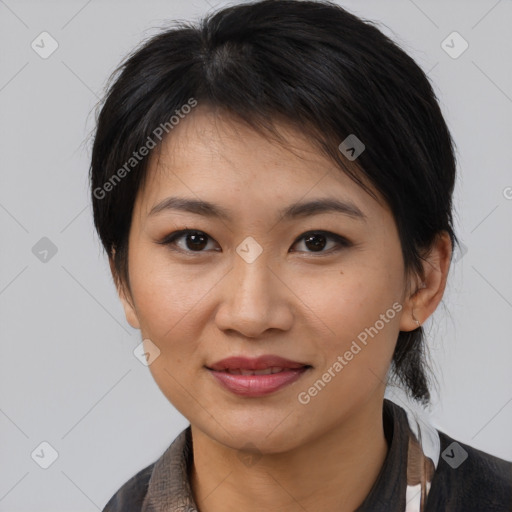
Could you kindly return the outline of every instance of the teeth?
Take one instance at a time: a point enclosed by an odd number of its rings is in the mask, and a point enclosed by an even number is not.
[[[278,373],[284,370],[282,367],[270,367],[263,370],[256,370],[234,369],[226,369],[227,373],[238,375],[266,375]]]

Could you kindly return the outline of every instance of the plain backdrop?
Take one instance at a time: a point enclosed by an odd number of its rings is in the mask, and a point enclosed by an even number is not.
[[[107,263],[93,229],[87,178],[90,155],[89,135],[94,127],[94,107],[102,95],[109,74],[135,46],[174,19],[193,20],[227,3],[219,0],[125,1],[44,1],[0,0],[0,136],[1,152],[0,217],[1,232],[0,275],[0,462],[0,512],[63,512],[100,510],[123,482],[157,458],[188,423],[164,398],[145,366],[132,354],[141,336],[127,324],[110,276]],[[379,27],[415,59],[432,80],[457,147],[459,177],[455,198],[457,233],[465,246],[456,256],[444,302],[426,326],[439,387],[430,416],[433,424],[458,440],[507,459],[512,459],[512,346],[509,333],[512,315],[511,235],[512,195],[511,151],[512,81],[512,1],[353,0],[339,2],[351,12],[379,23]],[[45,36],[47,52],[54,42],[41,32],[47,32],[59,47],[46,59],[31,46]],[[456,49],[467,42],[468,48],[456,59],[441,46],[449,35]],[[52,460],[57,458],[46,470],[39,466]]]

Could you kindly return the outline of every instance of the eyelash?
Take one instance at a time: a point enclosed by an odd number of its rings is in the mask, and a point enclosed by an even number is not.
[[[353,246],[352,242],[341,236],[331,232],[319,230],[314,231],[309,231],[304,233],[294,241],[293,245],[312,235],[319,235],[323,236],[328,240],[335,241],[339,246],[333,250],[331,249],[327,251],[298,251],[323,256],[331,255],[341,250]],[[188,234],[197,234],[202,235],[208,238],[208,241],[215,240],[202,231],[187,228],[182,230],[176,231],[167,235],[156,243],[168,246],[171,250],[194,256],[208,251],[203,250],[195,251],[180,248],[175,246],[175,241]]]

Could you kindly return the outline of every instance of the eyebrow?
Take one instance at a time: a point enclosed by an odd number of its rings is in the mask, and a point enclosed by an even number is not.
[[[353,203],[333,198],[320,198],[304,202],[293,204],[278,211],[279,216],[284,220],[288,220],[326,213],[340,213],[358,220],[366,220],[366,217],[360,209]],[[169,197],[156,204],[150,211],[148,216],[152,216],[164,211],[174,210],[181,211],[224,220],[230,222],[232,216],[229,210],[208,201],[179,197]]]

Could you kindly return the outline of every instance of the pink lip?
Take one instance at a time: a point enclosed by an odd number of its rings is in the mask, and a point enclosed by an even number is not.
[[[274,392],[296,381],[311,366],[306,364],[292,361],[276,356],[270,355],[266,355],[253,359],[242,357],[233,357],[221,360],[210,367],[207,367],[211,374],[228,390],[238,395],[246,397],[255,397],[264,396]],[[278,373],[263,375],[250,375],[232,374],[227,371],[228,369],[235,370],[239,369],[248,370],[263,370],[272,367],[280,367],[284,370]]]
[[[212,375],[227,389],[236,394],[247,397],[257,397],[266,395],[274,392],[297,380],[307,370],[306,366],[298,369],[288,369],[278,373],[265,375],[243,375],[231,374],[225,371],[221,371],[209,370]]]

